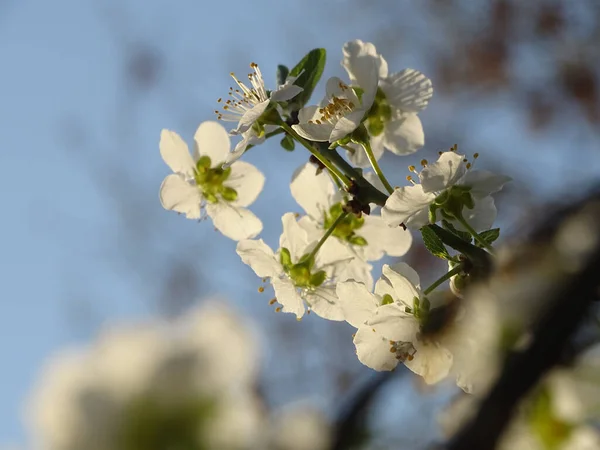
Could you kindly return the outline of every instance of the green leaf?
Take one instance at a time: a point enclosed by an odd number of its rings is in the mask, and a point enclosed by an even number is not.
[[[284,138],[281,140],[280,144],[285,150],[289,151],[293,151],[295,148],[295,142],[293,138],[289,135],[286,134]]]
[[[279,86],[284,84],[289,74],[289,69],[287,66],[283,65],[278,65],[277,68],[276,76],[276,80],[278,85]]]
[[[444,259],[450,259],[450,256],[442,240],[432,229],[427,226],[420,229],[424,244],[428,251],[435,256]]]
[[[472,237],[469,232],[464,231],[460,231],[455,228],[452,223],[444,219],[443,218],[442,223],[443,227],[462,239],[463,240],[470,243],[472,242]]]
[[[497,240],[500,234],[500,230],[499,228],[495,228],[479,233],[479,237],[481,237],[486,243],[490,245],[496,240]],[[481,246],[477,241],[476,244],[477,246],[481,247]]]
[[[289,109],[293,111],[301,109],[309,100],[316,86],[320,79],[324,69],[326,60],[326,50],[322,48],[312,49],[290,72],[288,76],[297,76],[302,72],[294,84],[305,89],[289,102]]]

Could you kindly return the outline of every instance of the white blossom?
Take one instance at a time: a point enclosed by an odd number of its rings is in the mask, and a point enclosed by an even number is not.
[[[421,329],[433,307],[428,297],[422,295],[418,274],[405,263],[398,263],[391,267],[387,265],[383,265],[383,277],[377,281],[374,294],[359,283],[348,281],[338,284],[337,292],[346,321],[357,328],[354,340],[359,361],[375,370],[391,370],[401,361],[411,370],[422,377],[427,384],[437,383],[448,375],[453,360],[451,352],[440,342],[436,339],[423,336]]]
[[[264,186],[264,175],[252,165],[239,160],[226,168],[222,167],[229,154],[230,146],[230,139],[224,128],[217,122],[208,121],[199,125],[194,137],[195,145],[193,156],[189,152],[187,145],[176,132],[165,130],[161,132],[160,151],[164,160],[174,173],[166,177],[160,188],[160,200],[163,207],[186,215],[190,219],[201,219],[203,210],[212,218],[215,227],[224,235],[235,240],[250,238],[259,234],[262,230],[262,223],[247,207],[255,201]]]
[[[282,311],[295,314],[299,320],[306,311],[305,302],[317,315],[330,320],[344,320],[338,303],[334,283],[339,279],[348,279],[344,267],[354,256],[348,253],[344,246],[339,245],[336,251],[322,253],[318,251],[313,259],[305,259],[318,242],[309,238],[307,232],[297,222],[293,213],[287,213],[282,217],[283,233],[280,238],[280,247],[276,254],[263,240],[243,240],[238,243],[236,251],[244,263],[249,265],[259,277],[270,279]]]
[[[363,215],[359,218],[351,213],[336,229],[321,251],[325,252],[333,250],[327,243],[335,241],[347,247],[349,251],[357,256],[353,263],[358,265],[357,270],[366,270],[369,274],[372,268],[363,261],[375,261],[380,259],[386,254],[393,256],[403,256],[409,249],[412,243],[412,237],[409,231],[401,228],[390,228],[377,214]],[[294,174],[290,187],[293,197],[306,213],[298,222],[309,233],[309,239],[316,239],[328,229],[336,218],[341,214],[344,195],[336,188],[326,172],[317,173],[317,169],[312,164],[308,163],[299,168]],[[359,280],[364,280],[361,276],[352,278]]]
[[[424,132],[418,113],[426,108],[433,94],[432,81],[416,69],[405,69],[397,73],[389,74],[387,61],[377,51],[373,44],[359,40],[355,40],[346,43],[343,48],[343,55],[342,65],[346,70],[353,85],[362,86],[361,82],[364,78],[364,73],[369,70],[370,66],[374,63],[377,68],[378,82],[378,90],[372,107],[365,123],[371,137],[371,146],[376,159],[381,157],[385,148],[398,155],[412,154],[424,145]],[[366,167],[370,165],[364,151],[355,144],[350,144],[349,155],[352,163],[359,167]]]
[[[443,198],[463,196],[459,201],[464,202],[463,198],[468,197],[472,203],[472,209],[466,206],[462,208],[461,213],[468,224],[477,231],[490,229],[495,219],[497,211],[491,194],[501,190],[504,184],[510,181],[509,177],[494,174],[484,170],[470,170],[470,163],[465,162],[465,157],[450,150],[441,154],[437,162],[428,165],[424,160],[424,167],[418,175],[420,184],[413,181],[413,185],[395,189],[386,202],[382,210],[382,217],[389,226],[398,226],[402,223],[410,229],[418,229],[430,223],[430,208],[433,204],[443,202]],[[464,226],[455,219],[448,219],[458,230],[465,230]],[[441,220],[442,216],[438,207],[435,212],[435,221]],[[413,166],[409,168],[416,172]]]
[[[373,104],[377,90],[378,77],[375,62],[373,61],[364,67],[360,74],[360,84],[355,88],[360,88],[360,95],[351,87],[337,77],[330,78],[326,84],[326,95],[319,106],[315,105],[302,108],[299,113],[299,123],[291,127],[302,137],[311,141],[328,142],[332,143],[344,138],[357,129],[364,119]]]
[[[222,98],[217,99],[219,103],[223,103],[222,111],[215,111],[219,120],[238,122],[236,128],[231,131],[231,134],[236,135],[244,133],[253,127],[253,126],[272,103],[290,100],[304,90],[302,88],[293,84],[298,77],[289,76],[283,85],[279,86],[271,94],[267,91],[261,71],[256,63],[250,63],[252,73],[248,74],[248,78],[251,87],[247,86],[236,77],[234,73],[229,74],[234,80],[238,88],[231,87],[228,94],[230,98],[223,102]]]

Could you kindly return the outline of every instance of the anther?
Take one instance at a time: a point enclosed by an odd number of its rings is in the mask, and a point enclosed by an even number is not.
[[[262,286],[260,286],[259,288],[258,286],[258,291],[259,293],[263,293],[265,290],[266,289]]]
[[[423,167],[427,166],[428,162],[426,159],[422,159],[420,162],[420,163]]]
[[[272,305],[277,302],[277,298],[273,298],[269,301],[269,305]]]
[[[476,159],[479,157],[479,153],[474,153],[473,158]]]
[[[467,169],[469,169],[473,166],[472,165],[471,163],[467,163],[466,166]]]
[[[280,306],[276,308],[275,307],[275,312],[279,313],[280,312],[282,311],[282,307]]]

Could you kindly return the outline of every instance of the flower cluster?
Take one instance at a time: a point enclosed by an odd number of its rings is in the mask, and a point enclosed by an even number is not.
[[[324,67],[325,53],[322,49],[313,50],[295,68],[280,70],[277,88],[268,90],[258,64],[252,63],[248,86],[232,74],[237,87],[230,87],[228,100],[218,99],[222,109],[215,111],[219,120],[236,122],[229,134],[241,138],[232,151],[226,130],[216,122],[203,122],[196,133],[194,155],[190,155],[184,142],[173,132],[163,131],[160,146],[162,157],[175,173],[164,180],[160,194],[163,206],[195,219],[208,215],[223,234],[237,241],[237,254],[259,277],[273,286],[277,311],[292,313],[300,320],[307,311],[329,320],[344,321],[358,329],[353,338],[359,360],[375,370],[390,370],[402,363],[429,383],[436,383],[455,372],[453,340],[443,333],[428,332],[443,312],[456,309],[451,298],[434,289],[449,278],[456,294],[477,275],[478,262],[471,253],[492,255],[491,244],[499,233],[492,226],[497,214],[492,194],[500,190],[509,178],[473,168],[468,159],[453,147],[432,164],[423,159],[421,172],[410,166],[409,186],[392,188],[378,162],[385,148],[397,156],[413,153],[426,143],[418,113],[426,108],[433,95],[432,81],[414,68],[389,74],[387,63],[372,44],[357,40],[344,44],[342,62],[349,80],[333,77],[326,82],[326,95],[318,105],[307,104]],[[297,143],[310,151],[310,161],[297,169],[291,178],[290,191],[305,214],[285,213],[282,218],[282,233],[275,249],[257,237],[263,224],[247,209],[263,188],[264,177],[257,169],[239,159],[246,150],[277,134],[283,134],[282,146],[291,151]],[[375,284],[372,263],[386,257],[402,257],[408,252],[413,241],[412,231],[421,231],[428,250],[448,261],[449,271],[429,288],[421,287],[418,274],[405,263],[383,266],[383,275]],[[337,152],[343,148],[348,160]],[[372,172],[362,170],[370,165]]]

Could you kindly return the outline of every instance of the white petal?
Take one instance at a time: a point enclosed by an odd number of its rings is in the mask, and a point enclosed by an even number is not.
[[[328,174],[324,171],[317,175],[317,167],[310,163],[306,163],[295,171],[290,186],[292,195],[298,204],[303,208],[305,212],[315,220],[321,222],[324,220],[324,213],[329,211],[329,209],[332,205],[332,200],[335,193],[335,188]]]
[[[393,74],[381,82],[381,87],[390,105],[404,112],[419,112],[425,108],[433,94],[432,81],[419,71],[412,69],[406,69],[398,73]]]
[[[283,269],[272,250],[262,239],[258,240],[240,240],[237,245],[236,250],[237,253],[245,264],[249,265],[256,274],[260,277],[277,277],[283,273]]]
[[[358,359],[366,366],[378,371],[388,371],[394,369],[398,363],[394,353],[390,352],[390,345],[389,341],[369,327],[360,327],[354,338]]]
[[[387,264],[383,266],[382,273],[390,282],[394,289],[395,295],[393,296],[394,300],[402,303],[406,306],[412,307],[414,298],[420,298],[420,293],[417,286],[413,283],[415,276],[418,281],[418,275],[405,263],[397,263],[393,269]],[[404,272],[410,276],[408,277],[404,276]],[[414,273],[409,273],[410,270]]]
[[[159,195],[161,204],[165,209],[174,211],[185,214],[188,219],[199,219],[201,216],[200,208],[202,197],[200,190],[195,186],[191,185],[179,175],[171,174],[165,178],[160,188]]]
[[[291,281],[287,278],[281,279],[277,278],[273,278],[271,282],[273,286],[278,303],[282,305],[282,310],[283,312],[296,314],[298,319],[304,315],[305,311],[304,303],[298,291]]]
[[[225,166],[230,166],[234,162],[238,160],[244,153],[249,145],[255,146],[263,143],[265,139],[264,135],[259,137],[253,129],[250,129],[242,134],[242,138],[235,147],[233,151],[227,155],[225,162]]]
[[[477,231],[482,231],[491,229],[497,215],[497,210],[495,206],[494,199],[489,196],[481,199],[475,199],[475,204],[472,210],[463,207],[463,216],[468,223],[472,227]],[[452,222],[456,228],[462,231],[466,231],[466,229],[459,223],[453,220]]]
[[[391,284],[385,277],[382,277],[377,280],[375,287],[374,293],[381,297],[383,297],[387,294],[394,298],[396,294]]]
[[[372,266],[366,262],[361,260],[359,257],[355,256],[352,260],[340,263],[335,274],[335,278],[339,281],[354,280],[364,284],[368,290],[372,290],[374,281],[372,275]]]
[[[331,285],[327,286],[323,285],[307,293],[305,297],[310,306],[312,311],[319,316],[325,319],[336,321],[340,321],[344,320],[343,310],[339,304],[335,288],[335,286]]]
[[[359,40],[355,40],[346,43],[343,48],[343,56],[342,65],[346,70],[352,82],[361,86],[371,69],[370,65],[373,63],[370,60],[374,61],[377,68],[378,78],[386,78],[388,74],[388,65],[384,58],[378,54],[374,44]]]
[[[471,193],[477,197],[484,197],[501,190],[504,184],[512,180],[510,177],[495,174],[485,170],[474,170],[472,171],[468,171],[460,181],[459,184],[466,186],[471,186]]]
[[[443,153],[435,163],[427,165],[420,173],[419,176],[424,193],[441,191],[456,184],[461,177],[466,173],[466,166],[464,162],[464,156],[453,152],[449,151]]]
[[[404,262],[398,262],[392,265],[386,267],[386,271],[390,270],[400,275],[406,279],[413,286],[418,290],[420,289],[420,279],[416,271],[410,266]]]
[[[303,123],[292,125],[292,128],[303,138],[308,140],[320,142],[324,142],[328,141],[334,127],[329,122],[325,122],[321,124],[311,123]]]
[[[265,179],[264,175],[253,165],[243,161],[237,161],[231,165],[231,172],[229,177],[224,183],[224,185],[235,189],[237,193],[237,199],[231,203],[237,206],[246,207],[254,202],[262,190],[264,185]]]
[[[364,225],[360,229],[356,230],[356,234],[366,239],[367,245],[361,248],[366,260],[370,261],[379,260],[386,254],[393,256],[402,256],[407,253],[412,243],[412,236],[409,230],[405,230],[401,227],[389,227],[380,216],[370,215],[364,215]]]
[[[200,124],[194,136],[195,146],[194,157],[196,161],[202,156],[208,156],[211,160],[211,167],[220,167],[228,158],[231,146],[229,135],[224,127],[220,123],[213,121],[207,121]]]
[[[352,88],[348,87],[346,83],[338,77],[332,77],[327,80],[326,86],[326,97],[322,100],[321,104],[326,106],[333,97],[344,98],[353,103],[357,108],[360,103],[360,100]]]
[[[289,100],[293,98],[303,91],[303,88],[293,84],[289,79],[287,82],[274,92],[273,92],[271,96],[271,100],[277,102],[285,101]]]
[[[320,107],[316,105],[312,105],[301,108],[298,114],[299,123],[306,123],[310,120],[314,120],[318,119],[321,115],[319,112]]]
[[[370,292],[364,284],[353,281],[337,282],[336,292],[338,297],[338,301],[342,309],[345,320],[350,324],[356,328],[362,327],[373,314],[379,305],[380,302],[378,297]]]
[[[368,324],[379,334],[389,340],[405,342],[415,342],[419,327],[418,320],[413,316],[404,311],[404,307],[397,304],[389,304],[378,307],[375,315],[368,320]]]
[[[269,99],[257,104],[253,107],[245,112],[241,118],[239,122],[237,127],[233,130],[231,132],[232,135],[237,135],[245,132],[251,128],[256,121],[265,111],[269,105],[270,101]]]
[[[280,237],[280,247],[284,247],[289,250],[293,261],[295,263],[306,253],[310,242],[309,242],[307,233],[297,222],[294,213],[287,213],[282,216],[283,233]]]
[[[170,167],[173,172],[182,174],[191,179],[194,176],[195,164],[189,152],[187,145],[177,133],[169,130],[162,129],[159,146],[161,155],[166,164]]]
[[[414,153],[424,145],[425,141],[424,133],[421,121],[416,114],[407,114],[397,119],[393,119],[385,124],[384,135],[385,136],[384,143],[385,147],[389,149],[392,153],[399,155],[405,155]]]
[[[252,212],[245,208],[235,206],[230,203],[221,201],[217,203],[207,203],[206,208],[207,214],[212,218],[214,226],[224,235],[234,240],[248,239],[257,236],[262,230],[263,226],[261,221]]]
[[[358,109],[339,119],[335,125],[329,137],[329,142],[332,143],[338,140],[343,138],[354,131],[360,124],[367,110],[362,109]]]
[[[416,185],[397,188],[388,198],[381,212],[382,219],[390,226],[399,226],[402,222],[408,227],[412,229],[418,229],[429,223],[428,210],[430,203],[435,199],[435,195],[431,193],[424,193],[420,183]]]
[[[438,344],[433,342],[424,343],[420,342],[415,344],[416,352],[412,361],[405,361],[405,366],[415,373],[421,376],[427,384],[434,384],[444,379],[448,374],[453,362],[453,356],[449,350]]]
[[[364,149],[360,145],[353,143],[348,144],[348,146],[355,151],[347,151],[348,156],[350,161],[353,166],[363,168],[370,168],[371,164]],[[384,152],[384,135],[382,134],[378,136],[372,136],[370,142],[373,153],[376,160],[379,161]],[[387,192],[382,183],[383,192]]]

